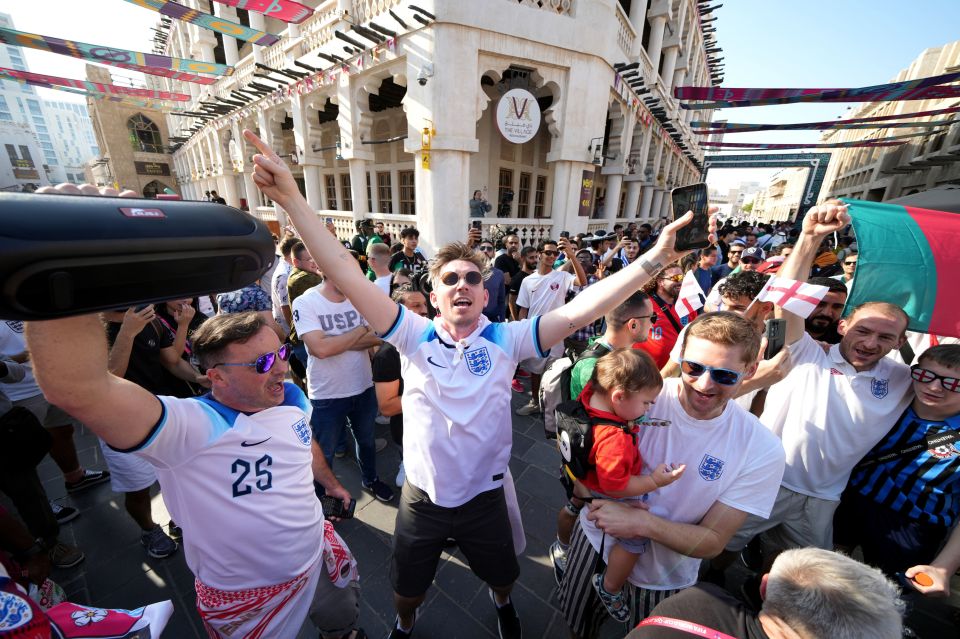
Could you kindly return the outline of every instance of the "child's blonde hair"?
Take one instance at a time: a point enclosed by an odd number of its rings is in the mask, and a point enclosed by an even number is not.
[[[596,362],[591,378],[595,392],[607,394],[619,389],[629,392],[636,392],[646,389],[655,388],[659,390],[663,385],[663,379],[653,359],[644,351],[631,348],[620,348],[600,357]]]

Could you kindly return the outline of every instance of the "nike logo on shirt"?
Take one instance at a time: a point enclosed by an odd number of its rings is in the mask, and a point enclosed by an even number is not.
[[[432,365],[441,368],[447,368],[447,367],[437,363],[432,360],[432,356],[428,356],[427,361]]]
[[[241,442],[241,446],[244,447],[250,447],[258,445],[263,443],[271,439],[273,437],[269,437],[265,439],[260,441],[254,442],[249,442],[245,441]]]

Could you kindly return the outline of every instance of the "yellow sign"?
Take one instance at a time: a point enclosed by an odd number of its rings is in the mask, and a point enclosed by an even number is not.
[[[421,155],[421,165],[422,169],[426,170],[430,170],[430,151],[424,150]]]

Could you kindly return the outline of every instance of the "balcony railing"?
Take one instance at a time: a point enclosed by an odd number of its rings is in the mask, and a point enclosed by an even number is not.
[[[628,17],[623,10],[619,2],[616,5],[616,14],[619,22],[618,29],[618,44],[623,54],[623,60],[630,60],[632,51],[636,37],[636,32]]]
[[[400,0],[353,0],[352,19],[359,23],[363,23],[376,18],[390,9],[401,5]]]

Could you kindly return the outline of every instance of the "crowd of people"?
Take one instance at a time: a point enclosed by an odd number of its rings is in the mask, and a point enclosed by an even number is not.
[[[960,345],[953,336],[911,336],[903,309],[878,300],[842,312],[855,280],[858,254],[845,206],[833,201],[810,210],[800,227],[710,223],[712,246],[693,252],[676,250],[676,232],[693,218],[688,214],[660,229],[629,223],[603,233],[532,239],[470,225],[461,241],[424,256],[416,229],[405,228],[394,241],[380,223],[361,220],[355,236],[344,242],[308,206],[283,160],[250,131],[244,134],[256,148],[254,183],[289,215],[274,271],[239,291],[62,319],[0,325],[0,417],[6,442],[0,484],[21,518],[0,511],[0,548],[5,568],[24,585],[45,583],[52,567],[69,568],[83,562],[83,550],[58,542],[59,527],[80,514],[68,505],[49,502],[36,475],[36,464],[49,449],[71,493],[109,481],[140,528],[145,552],[160,559],[183,549],[196,580],[197,608],[211,637],[295,637],[308,616],[324,638],[366,637],[359,625],[360,569],[334,525],[343,513],[323,508],[355,499],[333,473],[339,459],[353,450],[366,492],[397,507],[390,575],[396,613],[391,639],[411,638],[444,548],[455,542],[475,575],[487,584],[500,638],[522,637],[521,612],[512,600],[525,539],[510,462],[514,416],[545,416],[544,437],[557,438],[555,393],[587,423],[579,476],[556,456],[566,503],[558,514],[557,539],[547,550],[558,582],[558,605],[573,637],[594,638],[611,618],[633,639],[682,637],[691,632],[750,638],[901,637],[909,597],[949,595],[951,578],[960,566],[960,473]],[[828,289],[807,318],[757,298],[772,274]],[[80,422],[99,436],[108,471],[81,468],[71,437]],[[381,479],[375,424],[380,421],[403,452],[395,481]],[[681,283],[692,275],[706,297],[700,311],[677,312]],[[785,347],[765,359],[764,328],[770,319],[785,320]],[[152,517],[149,492],[157,481],[173,521],[163,528]],[[740,556],[754,572],[734,598],[727,568]],[[480,192],[470,211],[487,212]],[[224,529],[245,542],[224,544]],[[530,397],[513,412],[513,395]]]

